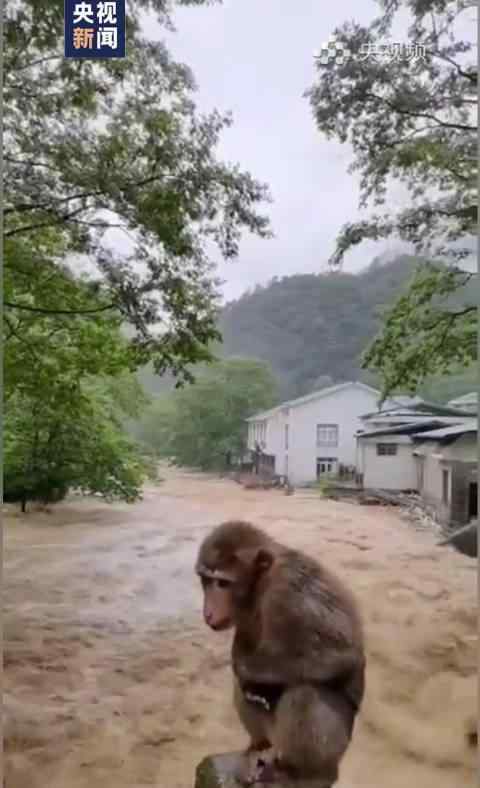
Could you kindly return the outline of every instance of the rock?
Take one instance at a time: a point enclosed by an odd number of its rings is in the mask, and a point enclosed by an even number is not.
[[[195,788],[242,788],[242,784],[236,779],[242,757],[242,753],[238,752],[207,756],[198,766],[196,772]],[[269,783],[267,788],[282,788],[281,783]],[[339,784],[335,783],[335,788],[346,788],[343,783]],[[323,782],[317,788],[326,788],[325,783]],[[315,788],[315,782],[309,783],[310,788]],[[265,786],[265,783],[258,784],[259,788]],[[289,788],[293,783],[289,782]]]
[[[456,531],[438,544],[443,545],[452,545],[460,552],[472,558],[476,558],[478,554],[478,543],[477,522],[473,522]]]
[[[236,778],[240,764],[241,753],[229,753],[206,757],[198,766],[196,772],[195,788],[238,788],[242,785]]]

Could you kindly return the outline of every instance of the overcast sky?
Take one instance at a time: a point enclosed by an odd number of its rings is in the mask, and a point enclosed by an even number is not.
[[[219,274],[225,282],[223,292],[225,300],[237,297],[248,288],[277,276],[323,271],[335,247],[335,238],[343,224],[368,216],[368,209],[360,213],[358,177],[347,173],[353,155],[349,146],[326,140],[316,129],[308,100],[302,96],[315,79],[314,55],[329,38],[335,28],[349,19],[367,25],[379,14],[379,7],[375,0],[226,0],[221,4],[205,7],[177,8],[174,15],[176,33],[170,35],[152,19],[147,22],[147,35],[166,40],[175,58],[191,67],[198,85],[197,104],[200,111],[216,110],[233,112],[233,127],[223,133],[220,151],[222,158],[239,165],[270,186],[274,204],[266,206],[276,238],[267,241],[247,236],[242,242],[239,260],[226,264],[219,261]],[[364,242],[345,257],[344,270],[356,272],[370,263],[376,254],[407,248],[393,240],[379,243]],[[457,31],[464,37],[475,39],[475,13],[466,11]],[[392,30],[392,41],[407,43],[408,18],[404,12]],[[407,191],[396,185],[389,195],[389,210],[404,207]]]
[[[238,261],[219,265],[220,276],[226,281],[223,290],[226,299],[237,297],[248,287],[282,275],[322,271],[334,248],[336,234],[342,225],[359,217],[357,178],[346,172],[352,157],[350,148],[324,139],[316,129],[308,101],[301,96],[315,78],[314,54],[329,37],[336,26],[351,18],[366,24],[378,14],[378,7],[373,0],[288,0],[226,0],[221,6],[178,9],[175,13],[176,33],[167,39],[174,57],[192,67],[198,85],[197,102],[200,110],[233,111],[234,126],[223,133],[221,156],[251,171],[255,177],[269,184],[275,202],[268,209],[276,238],[267,241],[251,237],[244,238]],[[346,258],[345,269],[355,271],[368,264],[377,253],[389,246],[364,243]],[[165,38],[165,30],[158,28],[158,37]],[[149,25],[149,35],[156,35]]]

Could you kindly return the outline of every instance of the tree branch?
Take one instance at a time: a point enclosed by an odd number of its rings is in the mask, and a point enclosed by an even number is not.
[[[4,306],[12,309],[16,309],[35,313],[55,315],[84,315],[100,313],[112,309],[118,308],[118,304],[114,303],[93,309],[77,310],[49,309],[13,303],[14,302],[4,301]]]
[[[53,55],[38,59],[30,62],[22,66],[17,67],[15,70],[17,71],[21,71],[49,61],[63,59],[63,55],[59,54],[57,55]]]
[[[459,64],[454,60],[443,53],[435,51],[430,51],[429,54],[454,66],[460,76],[472,82],[472,84],[476,86],[478,82],[478,76],[476,71],[467,72],[463,70]]]
[[[375,101],[386,104],[391,110],[401,115],[404,115],[415,118],[422,118],[433,121],[435,123],[440,127],[466,131],[476,131],[476,126],[473,126],[462,124],[451,123],[441,120],[434,115],[426,112],[416,112],[401,108],[387,98],[378,95],[370,91],[367,91],[366,95]]]

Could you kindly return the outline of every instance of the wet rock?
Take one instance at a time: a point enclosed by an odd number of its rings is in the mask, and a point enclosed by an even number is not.
[[[241,788],[242,786],[236,776],[238,774],[241,763],[242,753],[236,752],[206,757],[197,767],[196,774],[195,788]],[[282,783],[269,783],[269,788],[282,788]],[[327,788],[323,782],[317,788]],[[315,788],[315,783],[311,782],[311,788]],[[338,785],[338,788],[345,788],[342,786]]]
[[[443,545],[451,545],[463,554],[473,558],[476,558],[478,554],[478,539],[477,522],[473,522],[456,531],[447,538],[443,540],[438,544]]]
[[[239,788],[241,784],[236,777],[240,765],[241,753],[228,753],[219,755],[206,757],[198,766],[196,772],[195,788]]]

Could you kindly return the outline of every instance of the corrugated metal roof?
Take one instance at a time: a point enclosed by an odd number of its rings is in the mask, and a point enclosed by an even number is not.
[[[467,418],[472,415],[470,411],[463,410],[433,403],[423,401],[416,404],[390,408],[368,413],[361,416],[362,421],[366,422],[376,420],[387,421],[394,418],[403,418],[410,421],[416,418],[441,417]]]
[[[413,437],[417,433],[425,434],[424,430],[428,430],[433,427],[437,428],[444,427],[444,422],[439,419],[426,418],[422,421],[415,421],[395,426],[388,426],[356,433],[358,438],[363,438],[375,437],[385,435],[408,435]]]
[[[460,408],[467,406],[474,406],[478,405],[478,392],[474,391],[459,397],[450,400],[447,404],[449,407]]]
[[[438,429],[422,432],[420,436],[422,440],[427,439],[439,440],[464,434],[477,432],[478,428],[477,420],[473,420],[470,422],[466,422],[456,425],[452,425]]]

